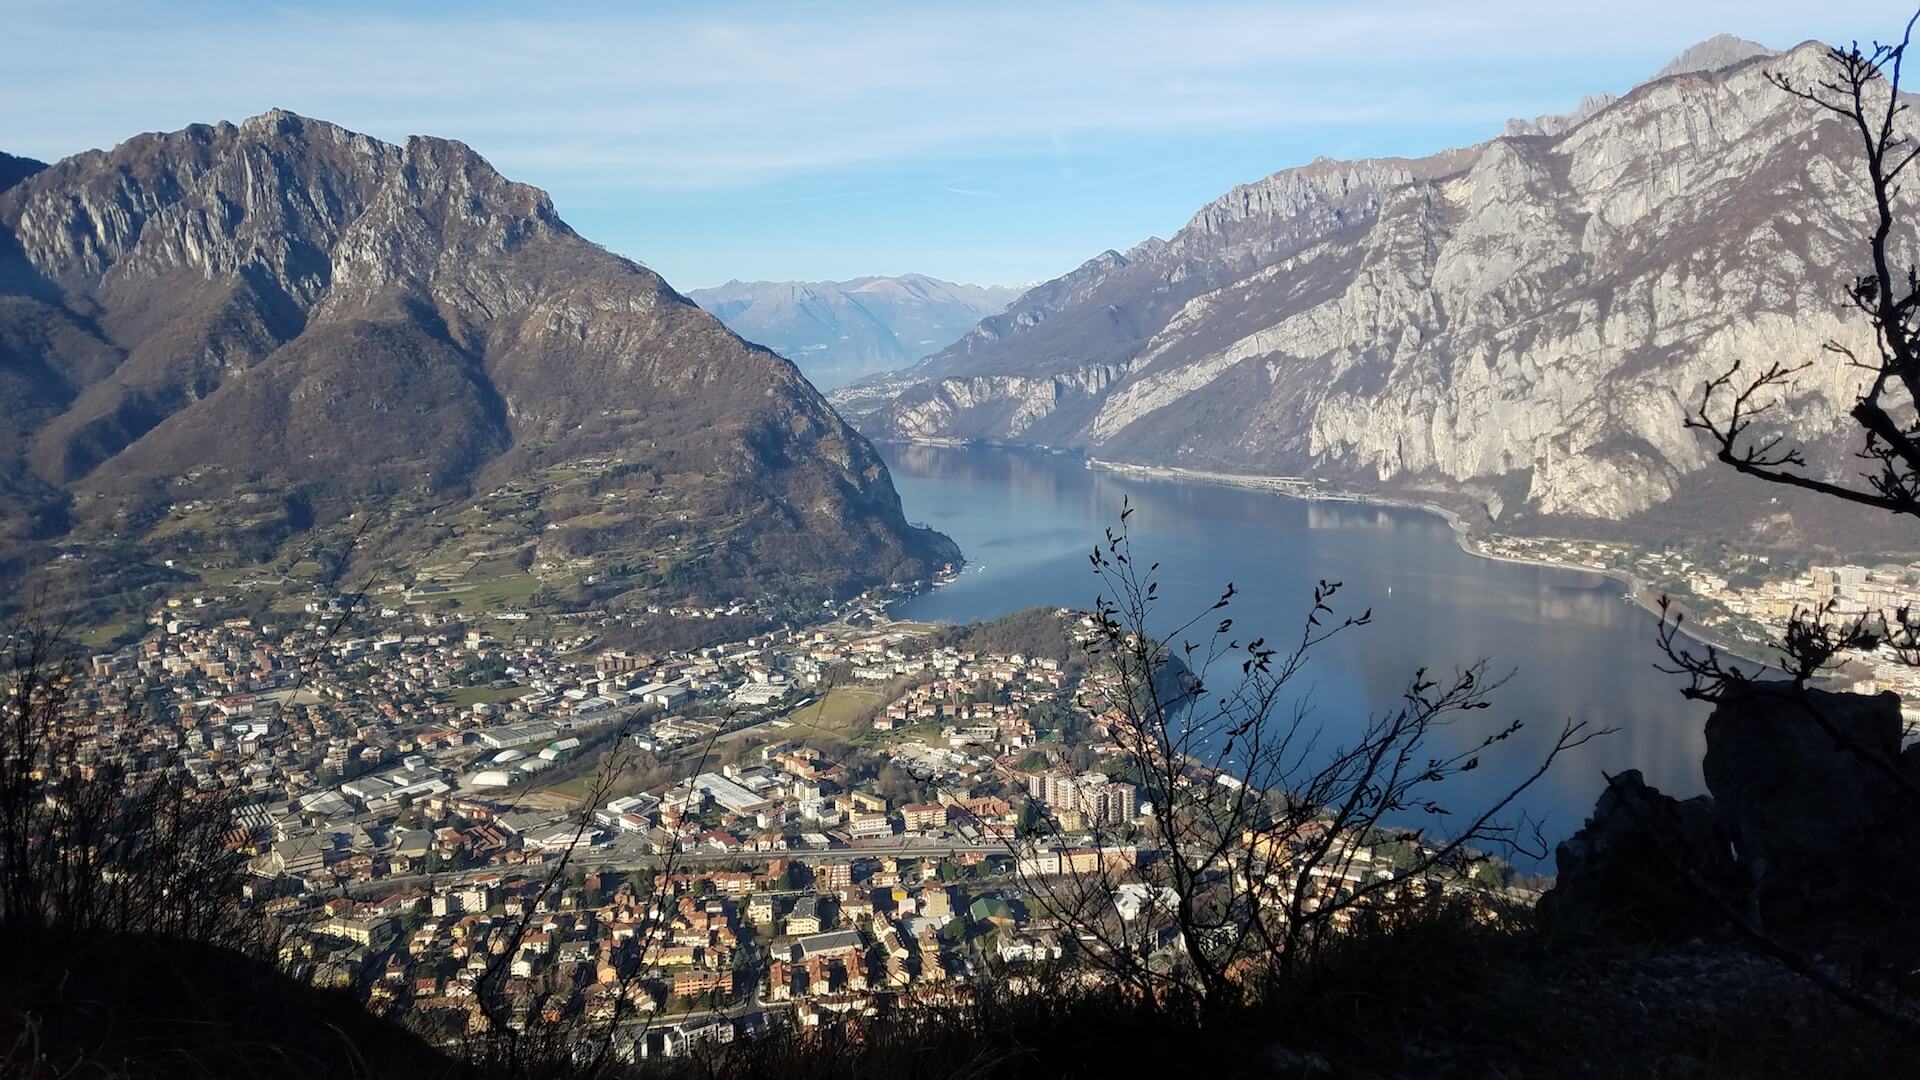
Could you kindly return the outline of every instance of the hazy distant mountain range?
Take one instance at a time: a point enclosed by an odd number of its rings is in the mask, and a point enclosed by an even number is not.
[[[1842,314],[1843,289],[1864,249],[1857,135],[1766,82],[1769,67],[1809,80],[1822,74],[1823,47],[1810,43],[1778,56],[1755,43],[1724,37],[1700,44],[1623,98],[1591,98],[1571,115],[1514,122],[1501,138],[1415,160],[1316,161],[1237,188],[1204,207],[1174,237],[1100,254],[1065,276],[1039,285],[947,349],[907,370],[835,393],[835,404],[871,434],[894,438],[980,439],[1078,448],[1103,459],[1324,478],[1341,486],[1429,498],[1506,528],[1644,529],[1681,535],[1738,518],[1766,538],[1790,542],[1834,515],[1786,513],[1797,504],[1716,467],[1683,420],[1702,383],[1738,359],[1819,360],[1822,341],[1861,339],[1863,327]],[[1795,434],[1816,441],[1846,428],[1854,378],[1828,363],[1806,373],[1782,420]],[[1848,447],[1829,440],[1814,447],[1835,472],[1857,472]]]
[[[410,576],[506,562],[549,568],[551,583],[593,580],[585,600],[618,602],[623,594],[734,594],[754,586],[816,595],[890,578],[917,578],[956,553],[947,538],[908,525],[882,463],[789,362],[736,336],[648,270],[583,240],[558,217],[544,192],[505,179],[464,144],[425,137],[394,145],[278,110],[249,120],[142,136],[42,168],[9,157],[0,167],[0,469],[0,569],[10,578],[58,556],[93,573],[87,594],[137,587],[163,553],[195,566],[268,559],[282,542],[366,511],[376,522],[359,543]]]
[[[730,282],[714,288],[695,290],[687,295],[745,339],[764,345],[794,361],[817,387],[833,388],[875,373],[899,368],[951,345],[983,318],[1000,313],[1023,292],[1022,288],[958,284],[914,273],[895,277],[866,277],[840,282]]]

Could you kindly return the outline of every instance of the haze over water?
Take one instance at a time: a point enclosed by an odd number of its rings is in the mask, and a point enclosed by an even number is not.
[[[1091,608],[1101,588],[1087,557],[1130,499],[1134,550],[1141,565],[1160,561],[1158,623],[1165,629],[1208,607],[1231,581],[1240,591],[1230,610],[1241,642],[1260,635],[1281,646],[1296,639],[1317,579],[1344,582],[1336,607],[1342,616],[1373,608],[1373,622],[1320,647],[1301,684],[1330,740],[1345,738],[1368,714],[1394,708],[1416,668],[1446,673],[1485,657],[1493,673],[1514,673],[1488,709],[1444,733],[1456,750],[1517,717],[1527,723],[1522,735],[1491,751],[1446,799],[1456,819],[1528,774],[1567,718],[1621,730],[1568,755],[1518,803],[1557,841],[1579,827],[1604,784],[1603,775],[1635,767],[1660,789],[1681,798],[1700,792],[1705,706],[1680,697],[1681,680],[1656,672],[1655,618],[1626,599],[1620,585],[1599,575],[1481,559],[1461,550],[1441,517],[1412,509],[1295,500],[1259,491],[1193,482],[1132,477],[1087,468],[1075,457],[1007,449],[882,445],[909,519],[941,530],[959,542],[971,565],[956,582],[898,605],[899,618],[960,621],[989,619],[1036,604]]]

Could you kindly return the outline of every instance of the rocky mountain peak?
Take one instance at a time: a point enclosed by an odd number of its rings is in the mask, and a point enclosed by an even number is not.
[[[1728,34],[1721,34],[1691,46],[1649,79],[1649,84],[1675,75],[1716,72],[1756,57],[1780,55],[1764,45]],[[1618,102],[1621,98],[1609,92],[1584,96],[1575,110],[1566,113],[1541,115],[1530,119],[1513,118],[1507,121],[1502,134],[1509,136],[1556,136],[1563,135]]]
[[[1702,383],[1748,352],[1818,356],[1824,339],[1852,339],[1819,268],[1845,267],[1856,250],[1860,196],[1846,132],[1768,83],[1754,43],[1720,38],[1688,51],[1671,75],[1614,98],[1596,95],[1571,115],[1530,122],[1516,135],[1419,159],[1319,160],[1237,187],[1205,206],[1165,246],[1113,266],[1110,254],[1030,291],[1010,310],[878,395],[860,401],[869,429],[907,437],[972,438],[1078,447],[1110,460],[1326,477],[1344,486],[1421,493],[1508,525],[1517,518],[1660,521],[1669,500],[1721,479],[1682,418]],[[1813,379],[1780,419],[1802,440],[1830,431],[1855,389],[1839,376]],[[1822,48],[1810,42],[1771,62],[1802,79],[1818,74]]]
[[[1294,218],[1316,204],[1356,208],[1363,205],[1381,188],[1409,183],[1417,177],[1430,176],[1434,170],[1430,158],[1417,161],[1399,158],[1367,159],[1343,161],[1322,156],[1304,166],[1280,171],[1252,183],[1240,185],[1201,209],[1174,240],[1177,245],[1187,234],[1217,235],[1227,232],[1233,224],[1258,219]]]
[[[1718,71],[1753,58],[1777,55],[1776,51],[1754,41],[1723,33],[1707,39],[1689,47],[1655,74],[1653,81],[1681,74]]]
[[[1615,103],[1619,99],[1613,94],[1601,93],[1583,97],[1579,105],[1570,113],[1541,115],[1530,120],[1514,118],[1507,121],[1503,134],[1510,136],[1556,136],[1564,133],[1594,115]]]
[[[237,130],[247,135],[275,137],[300,135],[310,128],[317,128],[329,136],[344,134],[344,129],[323,121],[314,121],[286,109],[275,107],[263,113],[245,119],[237,126]],[[223,122],[222,127],[233,126]]]
[[[1165,250],[1168,245],[1167,241],[1157,236],[1151,236],[1128,249],[1124,256],[1129,262],[1153,258]]]
[[[684,593],[710,586],[740,593],[751,579],[838,591],[854,581],[925,573],[956,554],[945,539],[907,525],[880,460],[785,359],[741,341],[643,267],[581,240],[558,216],[544,191],[509,180],[462,142],[415,135],[398,146],[281,109],[244,120],[144,135],[43,168],[0,193],[0,377],[23,364],[25,378],[0,378],[0,496],[0,536],[112,533],[136,543],[176,500],[222,505],[242,492],[299,498],[301,518],[324,522],[352,507],[395,512],[399,532],[420,500],[460,502],[478,488],[521,485],[538,500],[564,463],[621,461],[627,481],[570,541],[539,530],[519,539],[562,562],[613,552]],[[702,555],[684,566],[686,529],[703,536]],[[23,506],[51,511],[23,525]],[[270,522],[254,544],[278,535]]]

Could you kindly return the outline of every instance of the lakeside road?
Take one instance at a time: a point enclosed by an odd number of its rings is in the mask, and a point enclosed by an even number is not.
[[[1409,498],[1326,490],[1309,478],[1232,473],[1176,467],[1105,461],[1089,457],[1084,459],[1088,467],[1126,475],[1205,483],[1260,491],[1300,501],[1384,506],[1430,513],[1446,522],[1460,550],[1473,557],[1510,564],[1597,575],[1621,586],[1623,597],[1657,619],[1661,617],[1660,593],[1630,573],[1539,557],[1488,551],[1475,542],[1474,533],[1458,513],[1446,507]],[[1693,626],[1681,625],[1681,636],[1739,660],[1771,667],[1768,663],[1749,656],[1746,647],[1703,636]],[[1676,603],[1676,609],[1684,615],[1686,608]]]

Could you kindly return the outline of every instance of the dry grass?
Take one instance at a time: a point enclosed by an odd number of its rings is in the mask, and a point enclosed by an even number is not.
[[[794,712],[787,717],[793,722],[792,734],[814,733],[838,739],[845,739],[858,733],[870,719],[876,709],[885,704],[885,694],[878,689],[854,686],[838,686],[831,689],[817,701]]]

